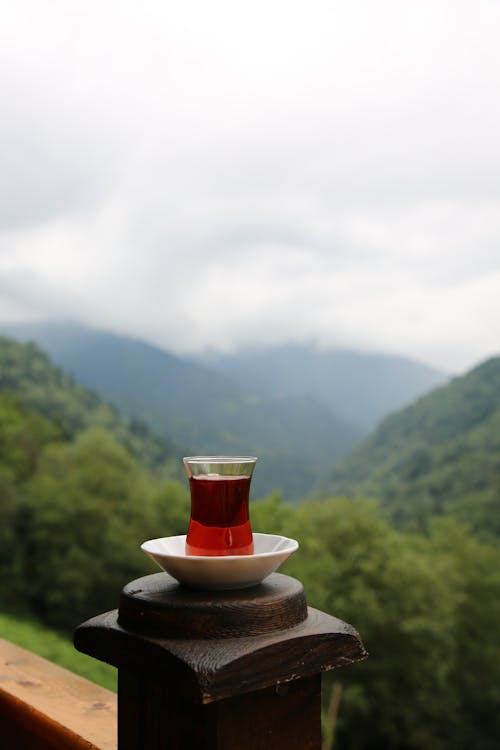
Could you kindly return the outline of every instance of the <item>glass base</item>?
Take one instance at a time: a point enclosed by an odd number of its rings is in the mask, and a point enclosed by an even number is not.
[[[253,537],[249,520],[243,524],[229,527],[207,526],[191,519],[186,540],[186,555],[213,556],[242,555],[250,555],[254,553]]]

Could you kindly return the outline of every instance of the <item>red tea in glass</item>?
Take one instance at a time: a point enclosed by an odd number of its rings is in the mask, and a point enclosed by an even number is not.
[[[186,542],[186,554],[208,556],[253,554],[253,537],[249,517],[249,495],[251,478],[256,459],[252,457],[192,457],[184,459],[190,485],[191,499],[191,515]]]

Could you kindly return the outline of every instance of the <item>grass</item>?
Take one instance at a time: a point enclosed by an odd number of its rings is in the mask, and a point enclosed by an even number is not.
[[[116,692],[117,686],[117,669],[76,651],[69,636],[52,630],[40,624],[36,620],[22,616],[0,613],[0,637],[10,641],[39,655],[104,687]]]

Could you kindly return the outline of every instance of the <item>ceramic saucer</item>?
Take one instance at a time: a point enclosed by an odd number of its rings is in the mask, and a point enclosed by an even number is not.
[[[206,556],[185,555],[186,535],[181,535],[148,540],[141,545],[141,549],[154,560],[165,571],[182,584],[197,589],[227,590],[251,587],[258,584],[278,569],[280,565],[298,549],[299,545],[297,541],[283,536],[269,534],[253,533],[254,553],[250,555]]]

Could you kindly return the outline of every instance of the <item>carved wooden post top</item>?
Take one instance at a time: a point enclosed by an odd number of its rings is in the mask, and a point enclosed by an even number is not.
[[[256,587],[240,591],[207,592],[187,590],[164,572],[130,582],[122,592],[119,609],[96,617],[79,626],[75,632],[75,645],[77,649],[120,668],[158,674],[162,670],[174,681],[180,693],[193,702],[205,704],[303,678],[366,658],[366,654],[358,634],[352,626],[338,619],[307,606],[303,588],[297,580],[281,574],[274,574]]]

